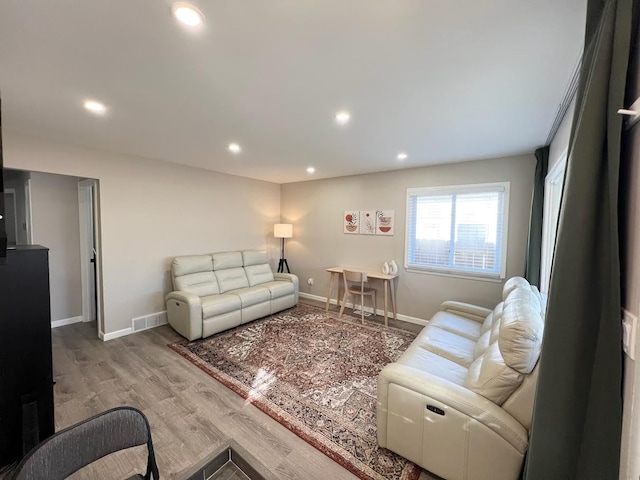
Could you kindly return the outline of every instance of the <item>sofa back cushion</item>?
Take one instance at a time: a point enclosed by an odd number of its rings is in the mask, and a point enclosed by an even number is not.
[[[511,291],[504,302],[506,306],[512,303],[527,304],[532,308],[538,313],[542,313],[542,302],[540,297],[529,287],[525,287],[523,288],[517,288]]]
[[[544,324],[540,312],[536,311],[536,307],[527,302],[507,302],[500,323],[498,343],[502,356],[507,365],[520,373],[527,374],[531,373],[538,360],[540,354]]]
[[[270,266],[267,254],[265,251],[243,251],[242,254],[244,267],[248,280],[250,286],[260,285],[261,284],[274,281],[274,276]]]
[[[233,268],[243,267],[242,252],[224,252],[222,253],[216,253],[212,254],[213,262],[213,270],[215,271]]]
[[[226,252],[222,253],[215,253],[212,255],[214,272],[218,282],[220,293],[224,293],[231,290],[247,287],[249,286],[248,280],[242,265],[243,260],[241,252]]]
[[[491,343],[491,331],[483,332],[476,342],[474,350],[474,359],[476,359],[482,355],[487,349]]]
[[[174,290],[182,291],[202,297],[219,293],[219,287],[213,269],[212,257],[209,255],[197,255],[193,256],[184,256],[174,258],[171,265],[172,279]]]
[[[465,386],[470,389],[500,405],[507,400],[520,385],[524,377],[531,373],[538,361],[542,344],[543,324],[539,302],[532,291],[527,287],[524,293],[511,292],[504,304],[500,318],[493,321],[491,328],[482,334],[475,345],[475,359],[470,366],[465,379]]]
[[[245,270],[248,280],[250,286],[260,285],[261,284],[274,281],[274,276],[270,266],[267,264],[262,264],[258,265],[253,265],[245,267]]]
[[[250,266],[264,264],[268,264],[269,260],[266,251],[249,250],[251,251],[242,251],[243,264],[245,267]]]
[[[483,334],[491,329],[495,321],[499,320],[501,317],[504,305],[504,302],[499,302],[496,306],[492,312],[488,314],[484,321],[481,329],[481,333]]]
[[[502,296],[503,300],[506,300],[510,293],[517,288],[530,288],[530,284],[525,278],[516,276],[517,277],[512,277],[506,281],[503,287],[503,294]]]
[[[464,386],[471,390],[500,405],[509,397],[522,381],[523,375],[519,372],[506,365],[499,348],[498,342],[493,342],[485,351],[482,355],[472,362],[465,378]]]

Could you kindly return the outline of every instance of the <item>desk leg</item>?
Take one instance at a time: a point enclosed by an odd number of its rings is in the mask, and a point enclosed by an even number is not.
[[[326,303],[326,310],[328,313],[329,309],[331,296],[333,289],[335,274],[334,272],[330,272],[330,279]]]
[[[396,303],[397,295],[397,283],[398,279],[396,276],[396,278],[392,280],[393,284],[391,290],[391,300],[393,311],[393,316],[394,320],[397,320],[397,307]]]
[[[386,279],[383,281],[384,285],[384,315],[385,327],[389,326],[388,325],[388,286],[389,280]]]

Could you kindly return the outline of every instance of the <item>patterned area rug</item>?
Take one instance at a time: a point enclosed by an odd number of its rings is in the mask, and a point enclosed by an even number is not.
[[[377,445],[376,436],[376,401],[377,377],[383,366],[396,360],[415,338],[416,334],[393,328],[386,328],[365,320],[365,325],[351,317],[338,318],[337,313],[326,312],[320,307],[300,304],[293,308],[195,342],[181,341],[168,346],[212,376],[362,479],[383,479],[416,480],[421,470],[411,462]]]

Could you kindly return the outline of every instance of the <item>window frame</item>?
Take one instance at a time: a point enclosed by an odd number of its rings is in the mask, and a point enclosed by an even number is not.
[[[540,293],[547,295],[549,289],[556,241],[557,239],[557,229],[563,194],[564,185],[567,162],[567,151],[565,150],[561,156],[559,161],[549,170],[545,178],[544,193],[543,221],[542,232],[540,274]],[[554,217],[554,204],[557,208]],[[557,203],[554,203],[554,199],[557,199]]]
[[[404,267],[406,271],[415,273],[456,277],[499,282],[506,277],[506,272],[508,248],[508,236],[510,196],[510,181],[502,182],[426,187],[408,188],[406,194],[405,250]],[[412,197],[423,195],[428,196],[433,196],[451,194],[459,194],[480,193],[482,192],[499,192],[503,194],[502,217],[502,233],[499,270],[497,273],[479,272],[475,270],[467,270],[459,268],[430,266],[421,266],[409,263],[410,232],[412,228],[411,219],[411,209],[410,204]]]

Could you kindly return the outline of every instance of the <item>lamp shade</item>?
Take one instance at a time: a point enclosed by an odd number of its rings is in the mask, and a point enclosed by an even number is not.
[[[279,238],[292,238],[293,225],[291,224],[274,224],[274,237]]]

